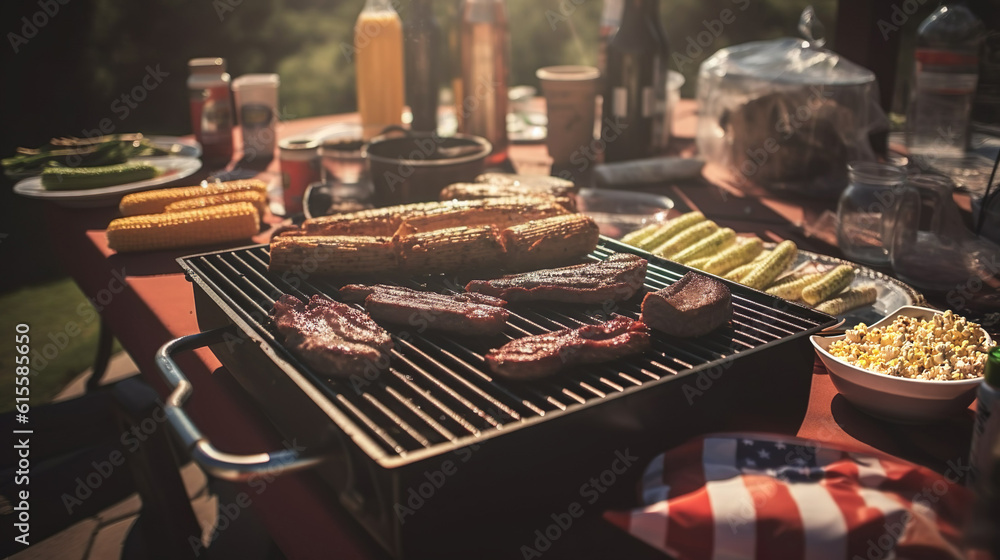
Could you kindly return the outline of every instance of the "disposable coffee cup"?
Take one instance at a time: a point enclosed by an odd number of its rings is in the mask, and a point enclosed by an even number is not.
[[[587,151],[594,138],[594,129],[596,98],[598,91],[600,74],[598,68],[586,66],[553,66],[537,69],[536,74],[540,81],[547,107],[547,147],[554,166],[563,166],[569,164],[574,153]]]
[[[278,74],[247,74],[235,79],[232,86],[234,93],[239,124],[242,132],[244,158],[248,160],[268,160],[273,158],[275,152],[279,78]]]

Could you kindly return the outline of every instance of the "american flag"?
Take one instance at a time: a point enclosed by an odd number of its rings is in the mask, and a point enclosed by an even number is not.
[[[857,453],[805,439],[757,434],[716,434],[697,438],[656,457],[645,470],[641,486],[641,507],[630,511],[607,511],[605,518],[644,542],[680,560],[693,559],[822,560],[963,559],[961,548],[962,528],[972,506],[972,495],[961,483],[965,475],[959,462],[944,475],[890,456]]]

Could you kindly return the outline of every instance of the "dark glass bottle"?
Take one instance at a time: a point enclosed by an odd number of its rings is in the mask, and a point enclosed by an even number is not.
[[[650,17],[655,0],[626,0],[621,26],[609,45],[604,97],[601,138],[606,143],[605,162],[612,162],[649,157],[653,152],[653,130],[656,113],[655,83],[657,70],[663,50],[661,41]]]
[[[650,20],[659,39],[661,50],[654,80],[654,95],[656,100],[653,139],[653,148],[656,153],[665,153],[669,140],[669,119],[667,119],[667,84],[669,69],[669,45],[666,32],[662,25],[660,14],[660,0],[650,0]]]
[[[433,12],[431,0],[412,0],[404,25],[404,46],[406,61],[406,98],[412,114],[411,130],[425,132],[436,132],[439,92],[441,60],[441,31]]]

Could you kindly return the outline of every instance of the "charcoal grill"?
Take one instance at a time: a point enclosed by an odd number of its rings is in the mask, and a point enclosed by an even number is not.
[[[195,459],[213,475],[238,481],[261,471],[273,474],[313,467],[329,485],[329,491],[390,554],[398,558],[522,558],[521,548],[573,501],[586,505],[588,514],[631,501],[634,484],[649,457],[696,434],[725,429],[795,430],[805,415],[814,357],[807,336],[836,323],[827,315],[730,282],[734,308],[733,324],[698,339],[679,340],[654,332],[651,351],[603,364],[588,364],[537,382],[512,382],[490,376],[482,355],[512,338],[596,322],[612,313],[638,318],[641,294],[626,302],[604,305],[514,304],[505,334],[492,338],[470,338],[423,331],[419,318],[409,327],[390,327],[395,346],[388,371],[347,381],[331,379],[308,368],[280,344],[266,317],[278,296],[288,293],[305,300],[316,292],[335,296],[337,285],[309,276],[308,270],[269,275],[267,245],[193,255],[177,259],[194,286],[197,316],[202,333],[174,340],[160,349],[158,363],[175,390],[167,406],[172,425]],[[304,448],[246,457],[224,454],[203,438],[181,408],[192,388],[171,357],[175,352],[208,345],[281,432]],[[603,237],[589,259],[603,259],[615,252],[632,252],[650,260],[645,288],[655,291],[677,280],[689,269]],[[617,451],[641,457],[590,505],[581,485],[613,465]],[[439,276],[412,279],[402,285],[447,293],[459,290],[465,279]]]

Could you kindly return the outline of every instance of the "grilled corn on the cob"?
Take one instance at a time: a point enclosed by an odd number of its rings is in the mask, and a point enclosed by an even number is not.
[[[748,274],[754,270],[762,261],[769,257],[772,251],[764,250],[751,261],[747,264],[741,265],[724,274],[724,278],[734,281],[739,282]]]
[[[504,266],[511,270],[527,270],[557,266],[574,261],[594,250],[598,243],[600,234],[598,226],[591,217],[580,214],[570,214],[546,218],[512,226],[500,232],[504,250]]]
[[[856,288],[850,289],[833,298],[823,302],[815,307],[816,310],[832,315],[839,315],[856,308],[875,303],[877,296],[877,288],[873,285],[866,285]]]
[[[399,264],[398,253],[393,239],[386,237],[364,236],[279,236],[272,239],[270,248],[269,271],[275,272],[292,271],[298,269],[310,274],[327,275],[353,275],[360,276],[398,271]]]
[[[797,277],[793,277],[786,281],[779,282],[771,285],[766,291],[769,294],[789,300],[797,300],[801,298],[802,290],[808,286],[815,283],[825,276],[825,273],[820,272],[816,272]]]
[[[129,194],[123,197],[119,206],[120,212],[125,216],[131,216],[162,213],[169,204],[180,200],[248,190],[258,191],[262,194],[266,194],[266,184],[258,180],[241,180],[219,183],[209,183],[205,186],[195,186],[161,189]]]
[[[396,236],[395,242],[402,273],[409,274],[448,273],[464,269],[498,268],[504,253],[496,228],[490,225],[471,227],[455,227],[408,235]]]
[[[113,220],[107,228],[108,247],[120,252],[129,252],[194,246],[226,241],[232,241],[250,238],[259,231],[259,215],[252,203],[240,202],[206,208],[170,213],[126,217]]]

